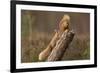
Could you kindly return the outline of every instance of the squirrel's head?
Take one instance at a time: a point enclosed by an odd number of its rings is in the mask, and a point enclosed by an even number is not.
[[[63,16],[63,20],[67,22],[67,24],[70,24],[70,16],[66,14]]]
[[[61,32],[62,31],[66,31],[64,30],[69,29],[70,20],[70,16],[66,14],[65,14],[60,22],[59,27]]]

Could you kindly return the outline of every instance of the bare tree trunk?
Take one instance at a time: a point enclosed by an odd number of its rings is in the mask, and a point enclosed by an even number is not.
[[[59,40],[57,41],[56,45],[49,56],[48,55],[47,61],[57,61],[61,60],[65,52],[72,40],[74,36],[74,32],[71,31],[67,32],[67,29],[61,36]]]

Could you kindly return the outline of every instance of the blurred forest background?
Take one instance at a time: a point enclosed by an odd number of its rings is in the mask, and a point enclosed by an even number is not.
[[[54,30],[57,29],[58,29],[58,25],[64,14],[68,14],[71,18],[70,29],[72,29],[75,33],[75,34],[74,38],[72,42],[69,46],[69,47],[66,51],[62,59],[63,61],[66,60],[66,61],[69,60],[83,60],[90,59],[90,14],[88,13],[83,13],[67,12],[59,12],[43,11],[25,10],[21,10],[21,61],[22,63],[37,62],[41,62],[38,60],[38,56],[41,51],[46,48],[52,38],[54,34]]]

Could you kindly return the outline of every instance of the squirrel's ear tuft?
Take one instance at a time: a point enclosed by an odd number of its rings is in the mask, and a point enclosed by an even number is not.
[[[67,23],[70,24],[70,16],[66,14],[63,16],[64,21],[65,20],[67,20]]]
[[[62,17],[65,19],[70,20],[70,16],[66,14]]]

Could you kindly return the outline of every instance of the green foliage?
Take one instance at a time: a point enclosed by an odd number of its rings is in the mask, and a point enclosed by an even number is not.
[[[81,55],[83,59],[88,58],[90,58],[90,48],[89,48],[85,49],[85,51],[81,54],[83,55]]]

